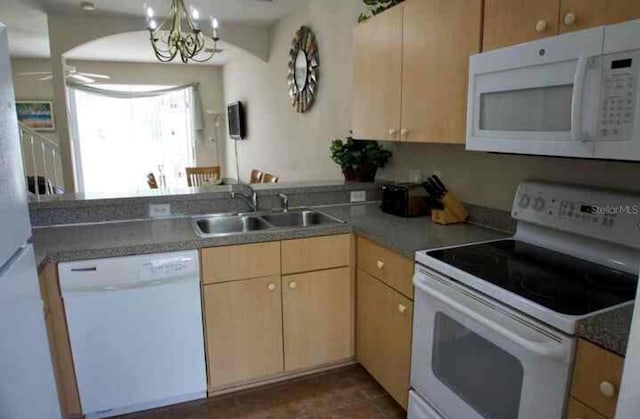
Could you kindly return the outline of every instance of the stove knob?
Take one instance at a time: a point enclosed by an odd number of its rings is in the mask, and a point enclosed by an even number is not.
[[[523,194],[520,199],[519,202],[519,207],[523,209],[526,209],[530,204],[531,199],[530,198],[528,195],[524,194]]]
[[[542,211],[544,208],[546,204],[545,200],[542,198],[536,198],[533,205],[534,210],[538,211]]]

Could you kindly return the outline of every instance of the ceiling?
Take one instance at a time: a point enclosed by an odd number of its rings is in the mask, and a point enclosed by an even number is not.
[[[151,6],[158,15],[166,14],[170,5],[170,0],[94,0],[96,12],[83,12],[80,7],[80,0],[0,0],[0,21],[9,27],[9,43],[12,56],[23,57],[50,57],[46,13],[84,14],[88,13],[98,16],[105,14],[109,15],[144,16],[145,6]],[[259,26],[271,25],[283,17],[306,4],[306,1],[296,0],[185,0],[185,5],[198,8],[203,19],[213,15],[225,23],[240,23]],[[74,50],[71,58],[79,59],[115,61],[157,62],[149,51],[148,38],[144,32],[124,34],[98,40]],[[226,60],[222,55],[215,61],[208,64],[222,64]],[[128,45],[125,50],[121,45]]]

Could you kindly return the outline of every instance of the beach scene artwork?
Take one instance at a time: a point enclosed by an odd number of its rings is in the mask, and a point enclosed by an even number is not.
[[[18,120],[24,124],[29,128],[39,131],[55,131],[55,125],[53,111],[53,105],[51,101],[17,101],[16,105]]]

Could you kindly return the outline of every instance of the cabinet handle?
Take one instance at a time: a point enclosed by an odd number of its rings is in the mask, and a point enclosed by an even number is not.
[[[267,287],[269,291],[275,291],[276,289],[276,284],[274,283],[269,283]]]
[[[401,138],[406,137],[409,133],[411,131],[407,130],[409,129],[403,128],[400,130],[400,134]]]
[[[399,313],[404,314],[406,312],[407,308],[405,305],[401,304],[400,305],[399,303],[398,308]]]
[[[576,21],[576,15],[574,12],[570,12],[566,14],[564,18],[564,22],[566,26],[572,26]]]
[[[290,289],[296,289],[297,287],[297,282],[295,281],[290,281],[288,285]]]
[[[615,396],[616,392],[615,386],[611,383],[606,381],[604,381],[600,383],[599,387],[601,394],[605,396],[606,397],[610,398]]]
[[[383,269],[384,265],[384,262],[380,260],[378,260],[377,263],[377,267],[379,270]]]
[[[536,31],[539,33],[546,31],[547,27],[547,22],[544,20],[539,20],[536,25]]]
[[[388,134],[389,132],[389,136],[394,137],[398,134],[399,130],[395,129],[391,128],[393,129],[389,129]]]

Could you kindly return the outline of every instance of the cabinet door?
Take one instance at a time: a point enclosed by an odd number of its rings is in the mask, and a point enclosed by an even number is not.
[[[287,276],[283,276],[283,310],[285,370],[290,371],[317,366],[353,357],[353,326],[351,269],[347,267]]]
[[[556,35],[558,31],[560,0],[485,0],[484,11],[483,51],[499,48],[531,41],[550,36]]]
[[[466,139],[466,117],[469,56],[480,51],[482,11],[482,0],[407,0],[404,4],[402,111],[401,139],[405,142],[464,143]]]
[[[408,398],[411,348],[413,305],[411,301],[362,270],[358,270],[357,281],[357,359],[395,399],[398,403],[407,408]]]
[[[204,286],[204,302],[209,382],[210,388],[220,388],[228,385],[278,373],[283,371],[282,322],[281,311],[282,306],[281,293],[281,285],[279,276],[209,285]]]
[[[561,0],[560,27],[560,32],[564,33],[604,25],[608,25],[640,18],[640,2],[636,0]]]
[[[570,398],[566,416],[566,419],[606,419],[605,417],[596,412],[585,405],[572,398]]]
[[[354,86],[352,106],[352,123],[353,137],[359,139],[370,139],[396,141],[399,139],[401,98],[402,56],[402,5],[390,9],[357,26],[354,32]]]

